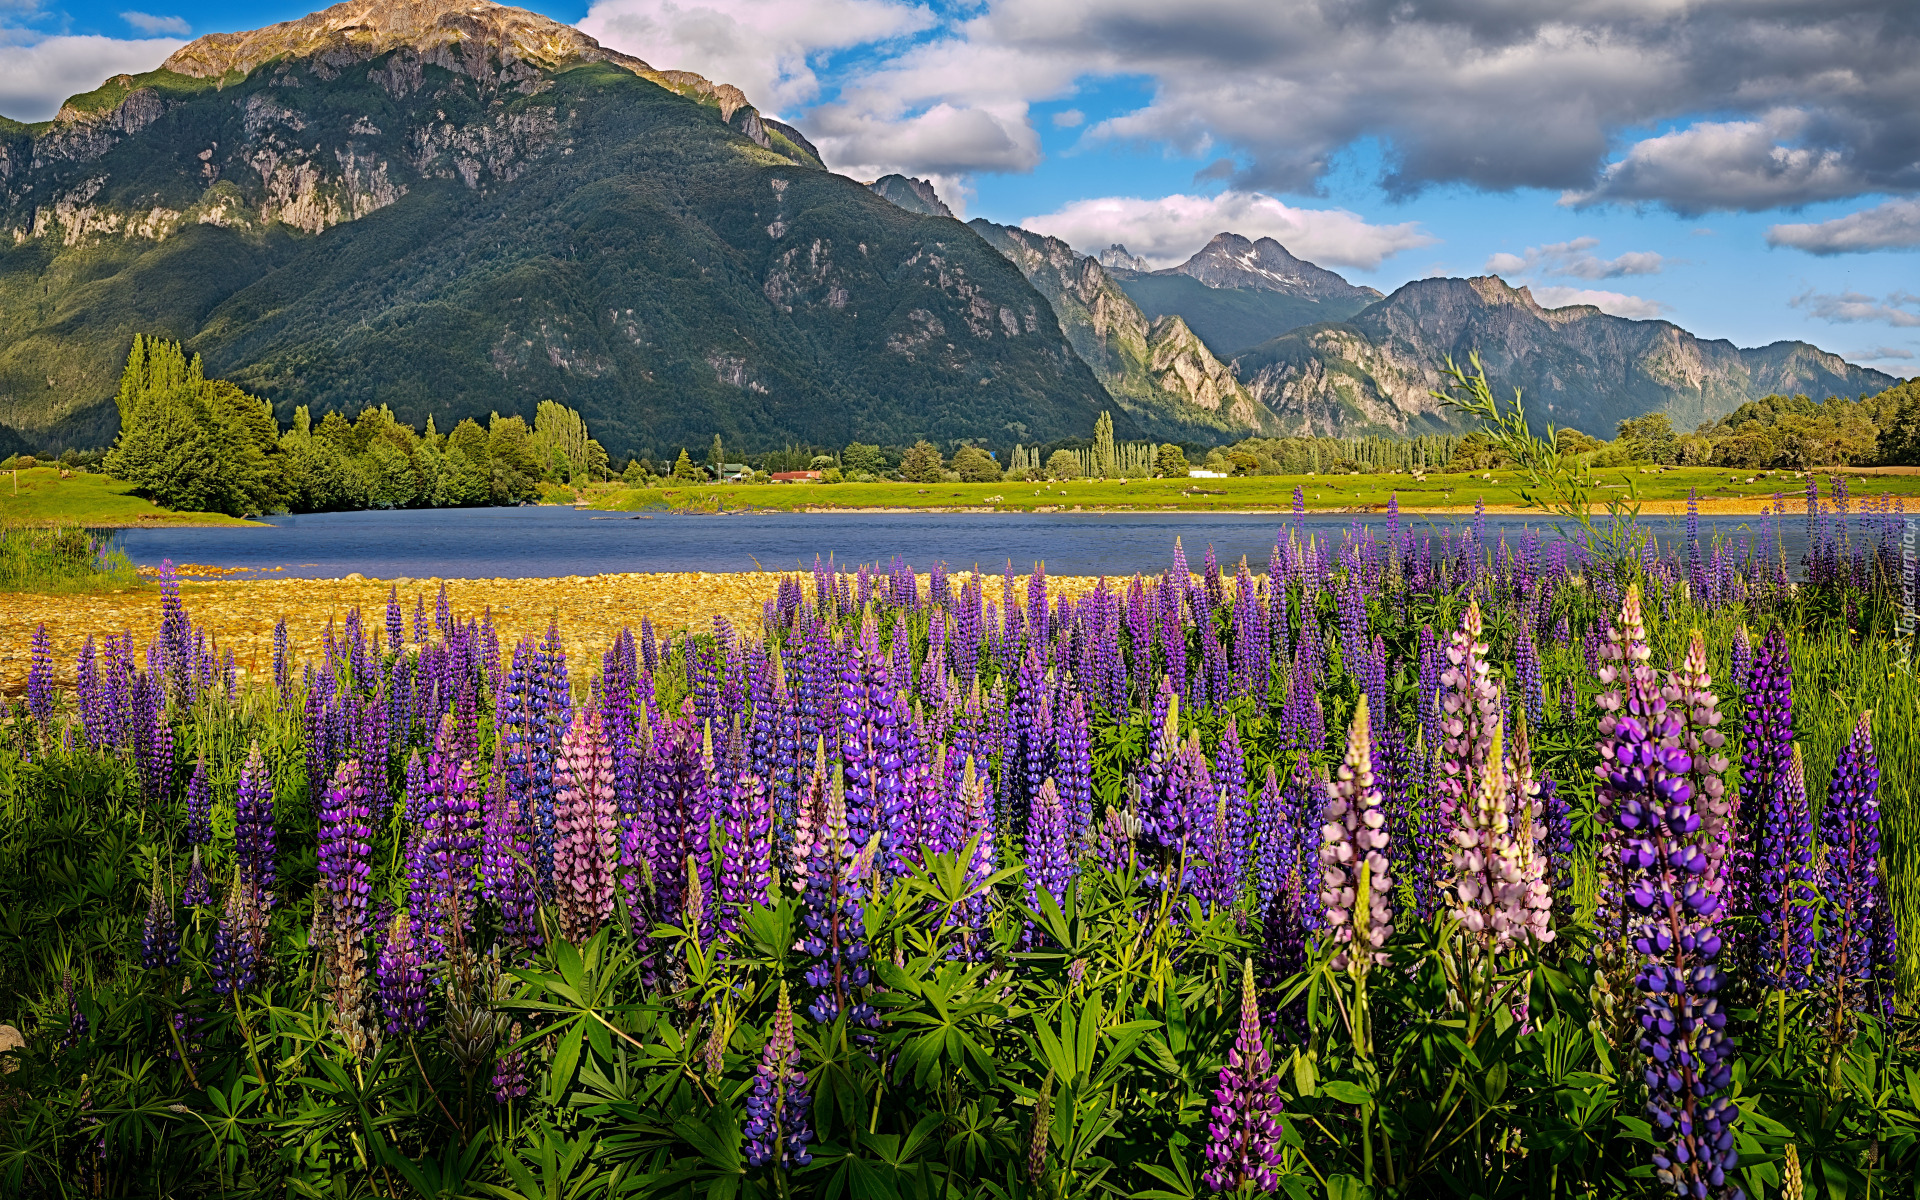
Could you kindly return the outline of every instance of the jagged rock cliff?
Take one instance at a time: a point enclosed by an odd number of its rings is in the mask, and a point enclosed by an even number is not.
[[[951,218],[955,215],[939,196],[931,182],[898,174],[889,174],[867,185],[878,195],[901,208],[924,215]]]
[[[1655,411],[1666,411],[1680,429],[1720,417],[1745,401],[1772,393],[1853,394],[1889,387],[1895,379],[1797,341],[1744,350],[1725,340],[1701,340],[1670,322],[1632,320],[1608,315],[1589,305],[1544,310],[1526,288],[1513,289],[1497,277],[1415,280],[1347,321],[1300,328],[1237,357],[1233,364],[1255,398],[1271,408],[1288,433],[1424,432],[1458,425],[1457,417],[1428,394],[1440,386],[1439,365],[1449,355],[1462,362],[1477,349],[1503,398],[1519,386],[1531,417],[1610,438],[1619,420]]]
[[[1009,259],[1049,302],[1065,337],[1118,404],[1144,427],[1170,437],[1178,434],[1261,433],[1271,427],[1271,417],[1236,380],[1230,368],[1216,358],[1177,315],[1150,322],[1094,258],[1079,254],[1060,240],[976,218],[968,226]]]
[[[1106,396],[1045,315],[1046,303],[1009,263],[957,226],[897,210],[851,180],[828,174],[798,132],[760,116],[737,89],[609,51],[568,26],[483,0],[354,0],[292,23],[196,40],[151,74],[120,77],[68,103],[54,122],[0,125],[0,298],[0,418],[43,448],[103,444],[114,432],[114,380],[135,331],[184,338],[218,372],[274,400],[284,419],[295,404],[349,408],[386,402],[411,421],[524,411],[548,396],[580,408],[611,452],[674,450],[722,434],[731,445],[975,437],[1036,441],[1088,431]]]

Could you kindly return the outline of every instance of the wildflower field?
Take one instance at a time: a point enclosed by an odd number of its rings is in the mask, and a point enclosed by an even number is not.
[[[1316,540],[1282,518],[1268,564],[1190,564],[1176,541],[1166,572],[1056,595],[1045,578],[867,569],[784,578],[755,621],[659,636],[649,623],[572,656],[560,630],[505,644],[489,615],[391,598],[306,640],[279,624],[268,669],[241,676],[162,571],[156,634],[88,639],[74,656],[38,629],[25,695],[0,722],[0,1189],[7,1197],[1179,1197],[1911,1196],[1919,1185],[1920,690],[1896,625],[1911,577],[1894,503],[1838,510],[1809,493],[1810,554],[1788,564],[1767,534],[1657,546],[1620,526],[1608,542],[1417,533],[1396,519]]]

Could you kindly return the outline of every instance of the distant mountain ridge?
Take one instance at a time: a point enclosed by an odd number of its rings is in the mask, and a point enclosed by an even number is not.
[[[521,412],[550,397],[581,411],[611,454],[703,446],[718,432],[730,447],[976,438],[1029,443],[1085,434],[1110,400],[1017,268],[955,223],[905,212],[822,165],[798,131],[760,116],[739,89],[609,51],[570,26],[483,0],[353,0],[297,21],[191,42],[157,72],[116,78],[70,101],[54,121],[0,130],[0,418],[39,449],[105,444],[118,424],[111,397],[134,332],[183,339],[216,373],[270,398],[283,422],[297,405],[348,410],[385,403],[410,422]]]
[[[1231,232],[1222,232],[1182,264],[1153,273],[1160,276],[1184,275],[1215,289],[1245,289],[1267,291],[1318,301],[1355,301],[1370,302],[1382,298],[1382,293],[1372,287],[1352,285],[1339,274],[1296,257],[1270,236],[1252,240]]]
[[[1301,434],[1420,433],[1460,427],[1459,417],[1429,394],[1440,387],[1439,365],[1448,355],[1461,362],[1477,349],[1503,399],[1519,386],[1531,417],[1611,439],[1619,420],[1664,411],[1680,429],[1718,418],[1744,402],[1770,394],[1848,395],[1885,389],[1897,380],[1799,341],[1742,350],[1728,341],[1700,339],[1668,321],[1627,320],[1586,305],[1545,310],[1525,287],[1515,289],[1496,276],[1415,280],[1348,319],[1296,329],[1235,358],[1236,374],[1288,432]]]
[[[903,209],[929,216],[953,218],[954,214],[940,198],[931,182],[898,174],[889,174],[867,185],[876,194]]]

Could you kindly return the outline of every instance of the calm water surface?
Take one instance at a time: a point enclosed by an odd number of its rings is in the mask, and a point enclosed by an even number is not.
[[[333,513],[275,517],[263,527],[140,529],[119,531],[117,541],[137,564],[192,563],[245,568],[278,576],[337,577],[353,571],[372,577],[515,578],[624,572],[794,570],[830,554],[842,564],[886,563],[897,554],[923,571],[938,559],[954,571],[975,565],[997,571],[1009,558],[1022,573],[1037,560],[1057,575],[1126,575],[1163,569],[1178,535],[1196,568],[1209,543],[1224,564],[1243,557],[1263,567],[1283,519],[1272,515],[887,513],[695,515],[658,513],[639,516],[545,507]],[[1488,516],[1489,539],[1553,525],[1538,516]],[[1758,517],[1702,520],[1703,530],[1733,534],[1758,528]],[[1349,514],[1308,515],[1305,526],[1336,535],[1356,519]],[[1469,523],[1467,514],[1457,518],[1402,517],[1403,524],[1437,532]],[[1804,522],[1787,519],[1782,530],[1790,561],[1797,561],[1804,545]],[[1661,536],[1678,535],[1680,519],[1649,519]],[[1385,529],[1384,515],[1364,518],[1376,530]]]

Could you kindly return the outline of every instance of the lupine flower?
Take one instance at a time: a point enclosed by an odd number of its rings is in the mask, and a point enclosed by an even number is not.
[[[395,912],[390,930],[381,948],[377,967],[378,999],[388,1034],[405,1037],[426,1029],[428,986],[427,975],[415,937],[410,913],[403,906]]]
[[[524,1052],[516,1047],[498,1055],[490,1081],[497,1104],[506,1105],[529,1094],[530,1086]],[[508,1035],[511,1042],[518,1042],[523,1033],[518,1022],[513,1022]]]
[[[576,713],[561,746],[556,775],[555,903],[564,937],[576,943],[587,941],[612,914],[614,905],[613,876],[617,849],[611,768],[602,731],[602,715],[596,710],[584,709]]]
[[[1217,753],[1213,777],[1223,812],[1216,834],[1223,840],[1224,853],[1219,863],[1229,904],[1238,898],[1244,888],[1253,853],[1253,819],[1247,796],[1246,762],[1241,743],[1237,717],[1230,714]]]
[[[197,907],[211,904],[212,898],[210,888],[201,859],[200,847],[196,846],[191,849],[188,872],[183,887],[182,902],[190,907]]]
[[[1031,802],[1025,844],[1027,899],[1030,907],[1039,908],[1039,894],[1043,890],[1057,902],[1063,902],[1067,888],[1076,872],[1075,857],[1068,843],[1067,819],[1061,798],[1053,780],[1049,778],[1042,782]]]
[[[255,916],[252,892],[237,871],[228,890],[224,911],[215,928],[210,957],[215,991],[230,996],[250,990],[256,981],[256,952],[259,941],[254,927],[260,923]]]
[[[203,756],[197,759],[187,787],[186,804],[185,839],[188,845],[197,846],[209,843],[212,839],[211,810],[212,805],[211,786],[207,776],[206,764]]]
[[[1056,780],[1068,819],[1070,838],[1077,842],[1086,836],[1092,824],[1093,806],[1091,763],[1091,740],[1084,696],[1075,691],[1055,727],[1057,771]]]
[[[328,899],[329,918],[341,961],[351,960],[357,972],[361,942],[365,934],[367,910],[371,889],[371,814],[360,762],[351,759],[341,762],[324,794],[319,815],[317,860],[320,883]]]
[[[142,965],[150,970],[163,970],[177,964],[179,947],[172,900],[161,878],[159,862],[156,857],[149,886],[149,903],[141,938]]]
[[[45,623],[36,626],[31,645],[31,657],[27,685],[27,701],[28,711],[44,735],[50,735],[53,715],[53,658],[51,646]]]
[[[1257,1192],[1271,1192],[1278,1184],[1276,1169],[1282,1162],[1281,1114],[1285,1106],[1279,1092],[1279,1080],[1263,1040],[1253,967],[1250,959],[1244,964],[1240,1019],[1237,1037],[1219,1074],[1210,1113],[1204,1182],[1213,1193],[1236,1192],[1250,1185]]]
[[[531,863],[533,851],[530,820],[508,798],[503,769],[504,748],[497,743],[481,852],[482,894],[497,906],[501,915],[501,935],[509,943],[528,948],[541,944],[536,918],[537,900]]]
[[[256,741],[252,746],[237,783],[235,802],[235,849],[238,868],[258,891],[257,900],[263,910],[270,910],[274,902],[273,892],[277,874],[272,778]]]
[[[1766,987],[1797,992],[1809,989],[1815,935],[1811,821],[1803,767],[1797,745],[1782,778],[1771,794],[1770,811],[1762,827],[1762,840],[1756,851],[1753,902],[1760,926],[1758,963],[1760,980]]]
[[[1599,781],[1597,799],[1604,822],[1599,840],[1600,895],[1597,921],[1604,937],[1611,941],[1624,936],[1625,900],[1617,814],[1625,796],[1613,786],[1613,766],[1625,738],[1642,739],[1656,716],[1664,719],[1666,703],[1657,686],[1641,608],[1638,584],[1629,587],[1622,601],[1617,622],[1609,626],[1605,645],[1597,652],[1599,681],[1604,690],[1594,696],[1600,736],[1597,747],[1602,762],[1594,769]]]
[[[805,931],[798,946],[813,961],[804,978],[816,995],[807,1010],[815,1021],[830,1025],[844,1013],[851,1025],[878,1026],[878,1015],[859,993],[869,982],[862,901],[865,895],[857,865],[861,854],[849,841],[844,784],[838,775],[827,797],[824,825],[812,847],[812,859],[802,882]]]
[[[1523,702],[1528,722],[1536,727],[1541,723],[1545,700],[1539,656],[1530,627],[1523,623],[1517,640],[1513,683],[1513,687]]]
[[[1735,631],[1730,652],[1730,679],[1736,689],[1743,691],[1748,687],[1753,660],[1753,646],[1748,628],[1743,622]]]
[[[1381,949],[1392,931],[1390,903],[1391,883],[1386,852],[1388,841],[1380,794],[1372,778],[1369,706],[1363,695],[1354,713],[1346,753],[1323,810],[1320,902],[1332,939],[1341,948],[1332,960],[1337,970],[1348,965],[1348,947],[1357,944],[1363,953],[1372,950],[1375,961],[1386,961]]]
[[[1793,725],[1792,658],[1783,631],[1776,626],[1763,637],[1750,672],[1746,699],[1740,806],[1733,838],[1733,860],[1729,872],[1729,889],[1736,912],[1758,915],[1760,903],[1755,855],[1768,836],[1766,825],[1777,808],[1775,802],[1792,757]]]
[[[1838,756],[1820,826],[1824,847],[1820,888],[1827,912],[1821,931],[1820,982],[1835,992],[1838,1011],[1890,1011],[1893,991],[1893,919],[1885,901],[1885,881],[1881,871],[1878,790],[1879,773],[1869,713],[1861,713],[1850,739]]]
[[[736,777],[723,813],[722,826],[718,924],[722,932],[737,931],[748,907],[768,903],[772,877],[772,812],[766,784],[758,775],[746,774]]]
[[[1664,741],[1679,736],[1679,721],[1666,712],[1664,698],[1631,686],[1628,705],[1608,713],[1613,723],[1601,746],[1612,807],[1609,814],[1619,828],[1625,937],[1643,961],[1637,980],[1648,1107],[1660,1145],[1652,1157],[1657,1176],[1678,1197],[1702,1197],[1723,1192],[1738,1158],[1733,1132],[1740,1112],[1724,1094],[1731,1082],[1732,1042],[1725,1036],[1726,1012],[1720,1003],[1721,977],[1716,961],[1723,947],[1716,921],[1719,900],[1702,886],[1706,863],[1699,816],[1693,811],[1687,752]],[[1637,618],[1637,594],[1630,590],[1623,616]]]
[[[813,1136],[807,1114],[810,1102],[807,1077],[799,1067],[800,1057],[795,1044],[793,1013],[786,983],[781,982],[772,1026],[746,1102],[747,1119],[743,1129],[748,1166],[790,1169],[811,1163],[809,1145]]]

